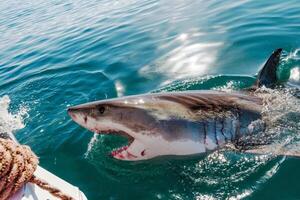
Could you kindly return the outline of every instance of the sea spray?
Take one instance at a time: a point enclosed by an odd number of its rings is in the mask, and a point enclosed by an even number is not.
[[[0,97],[0,132],[4,133],[8,133],[11,134],[16,131],[25,127],[24,120],[27,116],[28,118],[28,108],[25,106],[20,106],[17,112],[13,113],[12,114],[9,110],[10,103],[11,101],[9,97],[10,96],[4,95],[6,96]]]
[[[84,155],[85,158],[87,158],[94,145],[98,140],[98,138],[99,134],[95,133],[94,134],[89,143],[88,144],[87,150],[85,154]]]

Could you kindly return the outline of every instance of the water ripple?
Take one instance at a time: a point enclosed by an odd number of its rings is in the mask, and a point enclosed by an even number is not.
[[[108,157],[106,153],[125,141],[117,137],[104,136],[97,138],[71,121],[66,112],[67,106],[73,105],[89,101],[145,92],[174,91],[196,89],[219,89],[229,91],[251,86],[255,79],[253,76],[263,64],[274,48],[283,47],[284,51],[278,74],[283,82],[287,81],[290,86],[299,87],[300,8],[297,0],[256,1],[252,0],[241,1],[219,0],[203,1],[183,0],[121,0],[111,1],[107,0],[69,1],[16,0],[0,2],[0,82],[0,96],[9,95],[11,102],[11,110],[18,114],[19,105],[27,105],[29,117],[24,119],[25,128],[18,131],[17,136],[20,141],[29,145],[37,152],[41,159],[41,164],[63,178],[79,186],[90,199],[217,199],[221,198],[234,199],[257,197],[267,188],[271,197],[278,199],[280,183],[286,181],[286,177],[280,176],[280,172],[288,167],[297,167],[300,162],[287,159],[282,166],[282,160],[258,156],[254,157],[234,154],[213,154],[207,157],[188,158],[183,160],[163,159],[139,163],[127,163],[116,161]],[[296,181],[285,190],[291,191],[285,196],[290,199],[300,196]],[[299,130],[297,124],[286,123],[290,127],[283,127],[289,134]],[[291,121],[299,119],[294,112],[286,115]],[[300,175],[296,170],[293,177],[300,179]],[[291,138],[296,144],[299,138]],[[89,153],[85,155],[90,141]]]

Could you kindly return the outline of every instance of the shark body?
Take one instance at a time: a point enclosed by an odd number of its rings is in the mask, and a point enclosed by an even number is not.
[[[163,93],[157,93],[138,95],[106,100],[97,101],[68,108],[68,113],[74,121],[93,132],[101,134],[118,134],[128,137],[129,144],[110,153],[114,158],[122,160],[145,160],[164,155],[189,155],[209,152],[223,147],[228,144],[236,144],[238,140],[244,137],[253,135],[263,131],[265,127],[261,113],[263,105],[262,99],[251,94],[251,90],[230,93],[209,90]],[[255,86],[256,88],[263,85],[267,87],[273,87],[276,81],[276,70],[279,60],[281,49],[277,49],[271,56],[259,74]]]

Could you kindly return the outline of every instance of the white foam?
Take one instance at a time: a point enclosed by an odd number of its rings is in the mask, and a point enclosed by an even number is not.
[[[88,142],[88,147],[86,153],[84,154],[85,158],[87,158],[93,147],[98,140],[98,135],[100,134],[95,133],[94,134],[89,143]]]
[[[296,49],[295,51],[288,53],[288,55],[282,59],[285,63],[286,62],[292,60],[300,60],[300,49]]]
[[[118,97],[124,96],[124,85],[120,82],[122,81],[116,80],[115,82],[115,86],[117,93]]]
[[[11,113],[9,110],[10,103],[11,101],[9,97],[9,96],[6,95],[0,98],[0,132],[5,133],[10,133],[10,134],[16,131],[25,127],[24,120],[27,116],[28,118],[28,108],[25,106],[20,106],[17,112],[15,113]]]
[[[278,119],[278,117],[281,117],[291,112],[300,113],[300,101],[298,98],[294,97],[292,92],[289,89],[273,90],[265,88],[260,88],[256,93],[257,96],[261,97],[264,101],[264,108],[263,112],[266,116],[270,117],[268,119],[273,121]]]
[[[289,81],[293,83],[297,83],[300,84],[300,67],[293,67],[295,68],[291,69]]]
[[[211,88],[214,90],[218,90],[226,92],[231,92],[235,91],[238,87],[237,88],[237,83],[233,81],[230,81],[225,84],[227,85]]]
[[[215,200],[217,199],[212,196],[204,194],[198,194],[200,195],[196,196],[196,200]]]
[[[290,89],[272,90],[263,88],[258,91],[257,95],[263,98],[264,102],[264,106],[263,113],[265,119],[263,120],[268,122],[268,128],[266,132],[267,135],[271,135],[275,138],[277,138],[272,145],[269,145],[270,149],[270,153],[275,155],[280,154],[284,154],[285,151],[290,151],[297,150],[294,148],[299,148],[299,145],[294,145],[299,143],[300,137],[298,134],[300,131],[300,124],[299,120],[300,112],[300,100],[294,96]]]

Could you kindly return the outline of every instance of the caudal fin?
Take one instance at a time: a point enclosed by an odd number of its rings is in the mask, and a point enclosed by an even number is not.
[[[282,49],[280,48],[274,51],[265,64],[258,74],[258,76],[254,86],[257,88],[257,87],[261,87],[264,86],[268,88],[273,88],[275,87],[278,80],[276,73],[280,60]]]

